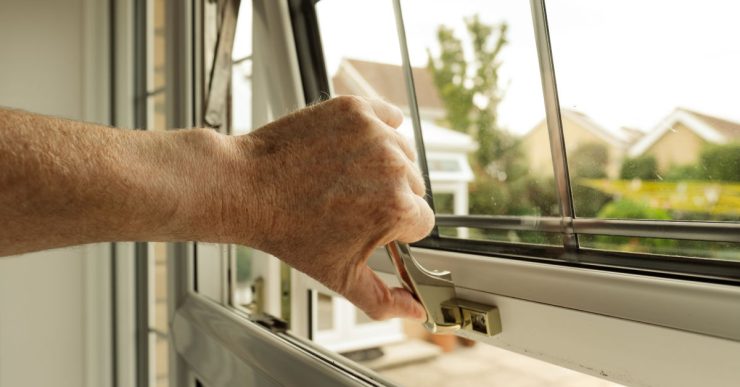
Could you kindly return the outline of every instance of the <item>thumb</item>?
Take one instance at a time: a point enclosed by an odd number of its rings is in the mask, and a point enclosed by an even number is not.
[[[424,320],[426,316],[426,312],[422,306],[406,289],[400,288],[390,288],[366,265],[359,266],[358,273],[355,281],[344,295],[347,299],[363,311],[371,318],[377,320],[383,320],[394,317],[400,317]]]

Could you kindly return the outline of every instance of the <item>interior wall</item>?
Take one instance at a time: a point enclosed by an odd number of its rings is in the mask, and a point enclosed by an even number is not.
[[[107,245],[93,245],[46,251],[18,256],[0,258],[0,386],[67,386],[72,387],[104,385],[106,367],[95,363],[107,357],[103,341],[108,328],[105,324],[106,296],[105,259],[109,258]],[[106,101],[105,87],[90,76],[107,76],[107,53],[99,50],[106,34],[95,34],[94,27],[104,21],[92,11],[99,7],[90,0],[1,0],[0,5],[0,106],[75,119],[100,121],[106,114],[98,108]]]

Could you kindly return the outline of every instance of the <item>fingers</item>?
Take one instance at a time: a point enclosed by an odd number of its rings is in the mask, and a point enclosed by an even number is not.
[[[394,130],[390,132],[393,143],[402,149],[404,153],[410,160],[415,162],[417,158],[416,152],[409,143],[405,137],[396,131]]]
[[[358,268],[358,275],[356,281],[344,296],[373,319],[380,320],[396,317],[410,318],[420,320],[426,319],[426,312],[419,302],[415,300],[411,294],[406,290],[401,288],[389,288],[366,264]]]
[[[401,110],[397,107],[377,98],[368,98],[367,100],[370,104],[373,110],[378,117],[380,119],[385,123],[390,126],[394,128],[398,128],[403,121],[403,114]]]
[[[430,233],[434,226],[435,222],[435,217],[433,212],[423,197],[412,194],[408,194],[413,203],[409,213],[403,218],[407,221],[401,221],[397,226],[398,229],[396,239],[402,242],[410,243],[415,242],[424,238]]]
[[[423,197],[426,193],[425,183],[422,176],[420,171],[416,164],[409,160],[407,169],[408,171],[407,176],[408,182],[412,191],[418,196]]]

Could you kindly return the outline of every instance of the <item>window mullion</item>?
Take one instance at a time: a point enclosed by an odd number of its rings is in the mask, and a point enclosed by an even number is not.
[[[555,179],[558,195],[561,214],[563,221],[564,248],[570,251],[576,251],[578,247],[577,235],[573,231],[574,206],[568,168],[562,123],[560,114],[559,103],[549,34],[544,0],[531,0],[532,16],[539,61],[549,139]]]
[[[400,0],[394,0],[395,19],[400,48],[402,59],[402,64],[409,106],[414,132],[414,136],[418,157],[418,161],[424,180],[426,187],[426,191],[425,198],[432,210],[435,210],[433,199],[432,190],[423,137],[422,134],[420,118],[416,96],[412,67],[411,67],[402,12]],[[438,230],[436,226],[432,232],[432,237],[438,237]]]

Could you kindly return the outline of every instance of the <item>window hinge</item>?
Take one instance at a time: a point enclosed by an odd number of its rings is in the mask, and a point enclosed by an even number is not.
[[[451,333],[461,330],[465,330],[491,336],[498,334],[502,331],[500,314],[497,307],[457,298],[450,271],[430,271],[421,266],[411,254],[409,246],[403,243],[391,242],[386,249],[393,263],[398,277],[403,286],[421,303],[426,312],[425,328],[433,333]]]
[[[281,319],[264,313],[262,314],[254,315],[250,317],[250,320],[259,324],[274,333],[286,333],[288,329],[288,323]]]
[[[227,101],[227,92],[231,81],[232,67],[232,53],[240,3],[240,0],[226,0],[224,4],[223,16],[218,36],[217,45],[215,50],[210,78],[210,85],[207,98],[205,105],[206,108],[204,117],[206,124],[212,127],[217,128],[222,125]]]

